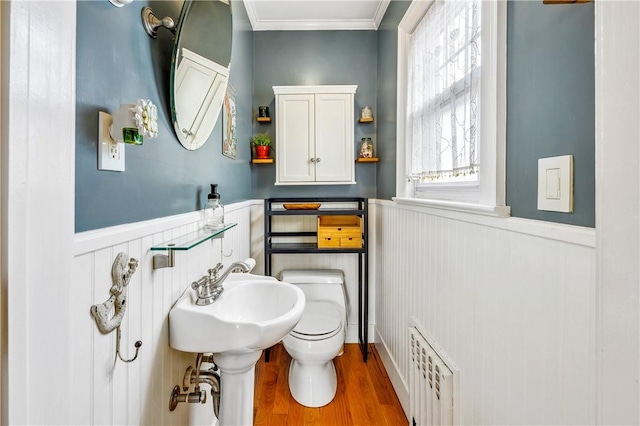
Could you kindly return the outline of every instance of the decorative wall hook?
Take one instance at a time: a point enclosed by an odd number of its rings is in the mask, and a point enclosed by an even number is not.
[[[134,258],[128,259],[128,253],[120,252],[116,257],[112,266],[111,276],[112,280],[112,285],[110,289],[110,296],[106,301],[101,304],[93,305],[90,310],[100,332],[104,334],[110,333],[115,329],[117,329],[116,355],[124,362],[131,362],[137,358],[139,349],[142,345],[142,341],[137,341],[135,345],[136,349],[135,356],[129,360],[124,360],[120,354],[120,344],[121,334],[120,327],[123,318],[126,312],[126,299],[127,295],[126,290],[130,280],[138,265],[138,260]],[[110,316],[113,310],[113,316]]]
[[[128,254],[122,252],[117,255],[112,266],[112,285],[110,289],[111,297],[101,304],[91,306],[91,312],[99,329],[104,334],[108,334],[121,324],[123,318],[126,311],[126,288],[131,278],[137,267],[138,261],[132,257],[127,263]],[[109,318],[109,315],[114,307],[115,311],[113,317]]]

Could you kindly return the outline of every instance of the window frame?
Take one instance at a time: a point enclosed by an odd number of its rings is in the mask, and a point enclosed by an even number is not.
[[[407,178],[411,153],[407,138],[407,103],[409,41],[412,33],[434,1],[413,0],[398,27],[397,138],[396,201],[454,209],[458,207],[464,211],[474,211],[497,216],[508,216],[510,209],[505,204],[506,104],[506,0],[479,0],[483,18],[481,38],[482,60],[480,108],[481,113],[479,139],[480,174],[475,191],[468,182],[431,184],[428,189],[421,189],[420,197],[416,195],[414,182]]]

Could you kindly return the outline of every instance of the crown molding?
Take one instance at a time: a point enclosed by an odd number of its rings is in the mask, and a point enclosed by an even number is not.
[[[382,20],[391,1],[392,0],[381,0],[379,3],[378,7],[374,16],[374,20],[375,24],[377,30]]]
[[[261,20],[259,17],[255,7],[256,0],[243,0],[253,31],[287,31],[338,30],[377,30],[389,5],[391,0],[380,0],[378,6],[372,19],[301,19]]]

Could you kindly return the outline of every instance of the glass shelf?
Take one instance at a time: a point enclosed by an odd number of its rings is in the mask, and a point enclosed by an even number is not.
[[[238,223],[227,223],[222,229],[213,231],[202,229],[184,235],[166,242],[162,244],[151,247],[150,251],[165,251],[169,254],[155,254],[153,257],[153,270],[175,266],[175,251],[185,251],[195,247],[202,243],[211,239],[222,238],[226,231],[236,226]]]
[[[163,251],[172,250],[183,251],[188,250],[204,242],[221,235],[226,231],[236,226],[238,223],[227,223],[222,229],[213,231],[202,229],[189,233],[156,246],[151,247],[150,250],[155,251]]]

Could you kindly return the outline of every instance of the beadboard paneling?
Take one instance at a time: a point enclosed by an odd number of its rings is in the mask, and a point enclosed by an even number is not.
[[[376,338],[385,354],[386,367],[395,378],[396,390],[408,413],[409,341],[408,326],[413,318],[434,338],[460,369],[460,424],[595,424],[596,367],[595,346],[595,250],[593,244],[581,244],[534,234],[547,235],[546,225],[542,222],[503,219],[459,220],[426,213],[415,208],[405,208],[391,202],[378,201],[376,208],[375,234],[376,270]],[[584,235],[590,233],[593,242],[595,231],[565,225],[564,232],[578,234],[574,241],[585,240]],[[514,228],[528,228],[520,232]]]
[[[189,406],[182,404],[173,412],[168,411],[168,400],[174,385],[181,384],[186,367],[195,363],[195,355],[174,350],[169,347],[168,314],[173,303],[192,282],[203,275],[218,262],[228,265],[234,261],[249,258],[251,202],[245,202],[226,206],[225,221],[239,224],[225,233],[225,238],[204,243],[186,252],[176,252],[176,267],[153,271],[151,246],[195,230],[201,225],[201,212],[77,234],[76,241],[71,312],[72,319],[71,340],[74,344],[71,361],[74,390],[73,424],[148,424],[161,425],[188,424]],[[143,342],[138,359],[128,364],[115,360],[116,332],[104,335],[99,332],[89,312],[90,306],[104,302],[110,294],[112,262],[121,250],[139,260],[139,265],[128,286],[128,308],[122,323],[121,349],[123,357],[130,358],[135,352],[134,344],[138,339]],[[200,407],[209,413],[213,410],[209,402]]]

